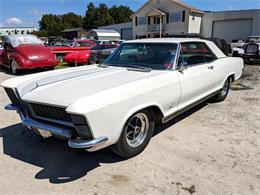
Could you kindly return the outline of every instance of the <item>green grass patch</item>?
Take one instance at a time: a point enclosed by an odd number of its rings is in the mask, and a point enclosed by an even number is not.
[[[65,63],[67,62],[61,62],[63,63],[59,63],[55,68],[57,70],[58,69],[69,68],[70,67],[69,64]]]

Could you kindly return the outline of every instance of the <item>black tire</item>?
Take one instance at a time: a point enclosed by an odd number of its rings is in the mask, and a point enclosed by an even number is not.
[[[213,97],[213,100],[216,102],[221,102],[225,100],[229,92],[230,86],[230,78],[228,78],[225,82],[223,88],[219,91],[217,95]]]
[[[232,56],[233,57],[239,57],[239,55],[238,51],[233,51]]]
[[[16,75],[18,73],[17,64],[18,64],[15,60],[11,60],[10,63],[10,70],[13,75]]]
[[[112,151],[121,157],[127,159],[135,156],[139,154],[145,149],[149,142],[153,134],[154,128],[155,126],[153,114],[148,110],[142,110],[131,116],[126,123],[123,129],[123,131],[118,142],[115,145],[111,146]],[[134,121],[137,121],[135,128],[133,128],[134,124],[129,125]],[[145,129],[143,132],[142,129],[142,128],[145,122]],[[139,131],[139,134],[135,132]],[[140,118],[143,117],[143,120]],[[140,128],[137,126],[141,126]],[[140,137],[140,139],[137,138]],[[147,122],[148,119],[148,124]]]
[[[47,70],[50,71],[54,70],[56,68],[52,67],[48,67]]]

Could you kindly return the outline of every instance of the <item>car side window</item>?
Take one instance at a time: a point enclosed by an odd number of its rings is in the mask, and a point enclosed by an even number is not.
[[[212,61],[216,59],[216,58],[209,49],[206,45],[205,43],[196,42],[193,42],[189,43],[182,43],[181,46],[181,51],[178,64],[180,65],[183,61],[183,64],[187,66],[192,65],[200,64]]]
[[[206,62],[205,61],[203,50],[201,43],[185,43],[181,44],[181,53],[179,61],[182,62],[187,65],[191,65],[198,64]]]
[[[213,54],[205,43],[201,43],[202,46],[205,59],[206,64],[207,62],[211,62],[215,60],[216,58],[217,57]]]

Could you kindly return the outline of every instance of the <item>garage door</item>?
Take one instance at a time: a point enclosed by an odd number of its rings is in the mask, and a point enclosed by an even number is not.
[[[235,39],[241,39],[245,40],[247,37],[251,35],[253,19],[239,19],[237,20],[228,20],[218,21],[214,21],[213,26],[213,30],[212,35],[217,38],[222,38],[229,42],[230,42]]]
[[[121,39],[126,40],[131,40],[133,38],[132,35],[133,31],[132,33],[132,28],[123,28],[125,29],[121,29]]]

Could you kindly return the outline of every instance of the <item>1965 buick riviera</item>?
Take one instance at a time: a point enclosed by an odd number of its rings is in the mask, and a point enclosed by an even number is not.
[[[6,110],[17,110],[20,115],[23,125],[45,137],[53,136],[67,139],[70,147],[84,149],[88,151],[95,151],[110,146],[114,152],[125,158],[130,158],[142,152],[152,137],[155,123],[164,123],[181,113],[207,99],[212,98],[218,102],[223,101],[228,94],[230,83],[240,78],[244,67],[242,59],[225,56],[214,43],[200,39],[172,39],[149,39],[129,41],[122,44],[103,64],[65,69],[25,76],[8,80],[1,84],[4,88],[12,103],[6,106]]]

